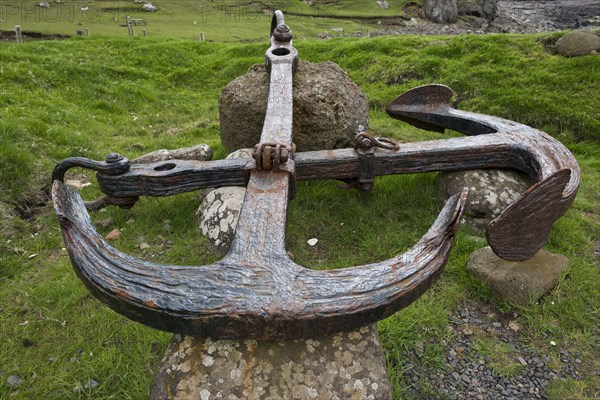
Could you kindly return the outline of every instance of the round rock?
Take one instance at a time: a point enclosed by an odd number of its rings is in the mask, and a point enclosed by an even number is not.
[[[304,151],[352,147],[356,134],[368,129],[368,102],[364,93],[347,75],[339,66],[329,61],[317,64],[300,60],[294,77],[293,92],[293,139],[298,151]],[[225,147],[231,151],[240,148],[251,148],[259,142],[266,112],[269,88],[269,76],[264,65],[253,65],[246,74],[235,79],[223,90],[219,100],[220,114],[221,138]]]
[[[556,49],[559,54],[565,56],[575,56],[588,55],[596,52],[600,50],[600,36],[588,31],[578,30],[566,34],[559,39],[556,43]]]
[[[565,256],[541,250],[532,258],[523,262],[516,262],[503,260],[494,254],[490,247],[485,247],[474,252],[468,257],[466,269],[478,279],[483,282],[494,292],[502,298],[519,305],[524,305],[539,298],[554,288],[562,274],[566,272],[570,266],[569,260]]]
[[[18,376],[16,375],[10,375],[7,380],[8,385],[11,386],[15,387],[18,386],[22,383],[22,379]]]
[[[484,231],[488,223],[500,214],[507,206],[513,202],[532,185],[532,181],[525,175],[516,171],[488,169],[490,170],[474,170],[439,173],[436,179],[436,188],[438,203],[443,204],[451,196],[462,191],[464,187],[469,188],[469,194],[461,222],[480,232]]]
[[[208,238],[210,250],[214,252],[216,255],[223,256],[229,251],[234,235],[246,191],[244,187],[220,187],[209,192],[202,202],[196,214],[197,218],[197,224],[202,234]]]
[[[246,190],[245,187],[221,187],[210,191],[204,198],[196,213],[197,219],[197,224],[202,234],[208,238],[210,250],[219,256],[224,256],[229,250],[235,234],[235,230],[245,195]],[[238,158],[251,157],[253,149],[249,148],[243,148],[237,150],[226,157],[227,159]]]

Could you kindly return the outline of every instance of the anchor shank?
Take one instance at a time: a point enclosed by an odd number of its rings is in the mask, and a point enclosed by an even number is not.
[[[293,84],[292,61],[281,60],[285,62],[271,62],[271,71],[268,102],[266,115],[260,140],[261,143],[271,142],[289,146],[292,142],[292,127],[293,97],[292,90]]]
[[[234,240],[228,257],[247,262],[249,258],[254,261],[271,261],[275,258],[285,256],[285,233],[287,217],[287,206],[289,199],[290,173],[294,174],[294,163],[291,159],[285,164],[286,169],[277,168],[252,171],[247,187],[246,195],[239,219]],[[270,86],[267,110],[260,143],[274,143],[286,146],[292,146],[292,124],[293,100],[292,96],[294,55],[289,53],[278,57],[271,47],[267,53],[267,59],[271,66]]]

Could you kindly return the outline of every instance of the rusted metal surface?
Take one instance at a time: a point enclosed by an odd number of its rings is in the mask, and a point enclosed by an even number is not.
[[[118,312],[134,320],[159,329],[191,335],[231,338],[279,339],[318,336],[355,328],[381,319],[408,305],[422,294],[440,274],[447,260],[467,195],[467,189],[450,198],[431,228],[411,250],[383,262],[334,270],[310,270],[296,264],[288,257],[285,247],[286,206],[293,197],[296,179],[341,179],[363,190],[371,189],[374,178],[381,175],[481,168],[513,168],[527,173],[537,183],[488,225],[488,240],[496,253],[505,259],[522,260],[531,257],[546,241],[552,225],[569,207],[578,188],[579,169],[573,156],[555,139],[535,129],[499,118],[455,110],[448,105],[453,92],[445,86],[433,85],[416,88],[398,97],[388,108],[389,115],[422,128],[439,131],[449,128],[475,137],[397,144],[365,133],[358,135],[356,149],[329,150],[294,154],[292,139],[292,80],[298,55],[291,42],[292,33],[284,23],[282,12],[275,12],[271,31],[271,45],[265,54],[271,80],[267,113],[261,137],[252,157],[217,161],[170,160],[136,165],[114,154],[104,162],[75,158],[60,162],[53,175],[53,202],[75,271],[93,294]],[[130,208],[139,196],[167,196],[207,187],[248,185],[231,251],[219,262],[204,266],[178,266],[157,264],[135,258],[111,247],[95,230],[80,195],[62,183],[66,170],[74,166],[96,169],[100,187],[107,196],[88,208],[114,204]]]

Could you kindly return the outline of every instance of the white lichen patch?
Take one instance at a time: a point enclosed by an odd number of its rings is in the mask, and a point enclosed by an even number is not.
[[[200,393],[200,400],[209,400],[211,393],[206,389],[202,389],[202,391]]]
[[[229,248],[235,232],[241,208],[245,195],[245,188],[241,187],[223,187],[211,191],[204,199],[196,213],[199,228],[202,234],[208,238],[211,245],[216,249],[222,252]]]
[[[214,359],[212,356],[208,355],[206,356],[205,356],[202,362],[203,365],[207,367],[209,367],[213,365],[214,363]]]
[[[237,369],[232,369],[230,372],[230,378],[233,380],[239,379],[240,378],[242,374],[241,370]]]

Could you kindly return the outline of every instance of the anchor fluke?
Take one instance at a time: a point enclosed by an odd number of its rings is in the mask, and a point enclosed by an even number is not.
[[[390,116],[421,128],[437,131],[448,128],[470,136],[482,136],[468,139],[458,138],[446,140],[449,149],[457,149],[479,155],[479,164],[470,161],[469,166],[449,168],[445,170],[458,170],[484,168],[513,168],[526,173],[537,183],[501,212],[499,216],[488,224],[486,231],[489,243],[494,253],[507,260],[520,261],[529,259],[547,243],[553,223],[568,210],[576,194],[579,184],[579,167],[573,155],[557,140],[545,133],[522,124],[496,117],[457,110],[451,107],[449,103],[455,92],[443,85],[428,85],[412,89],[398,97],[388,106],[387,111]]]

